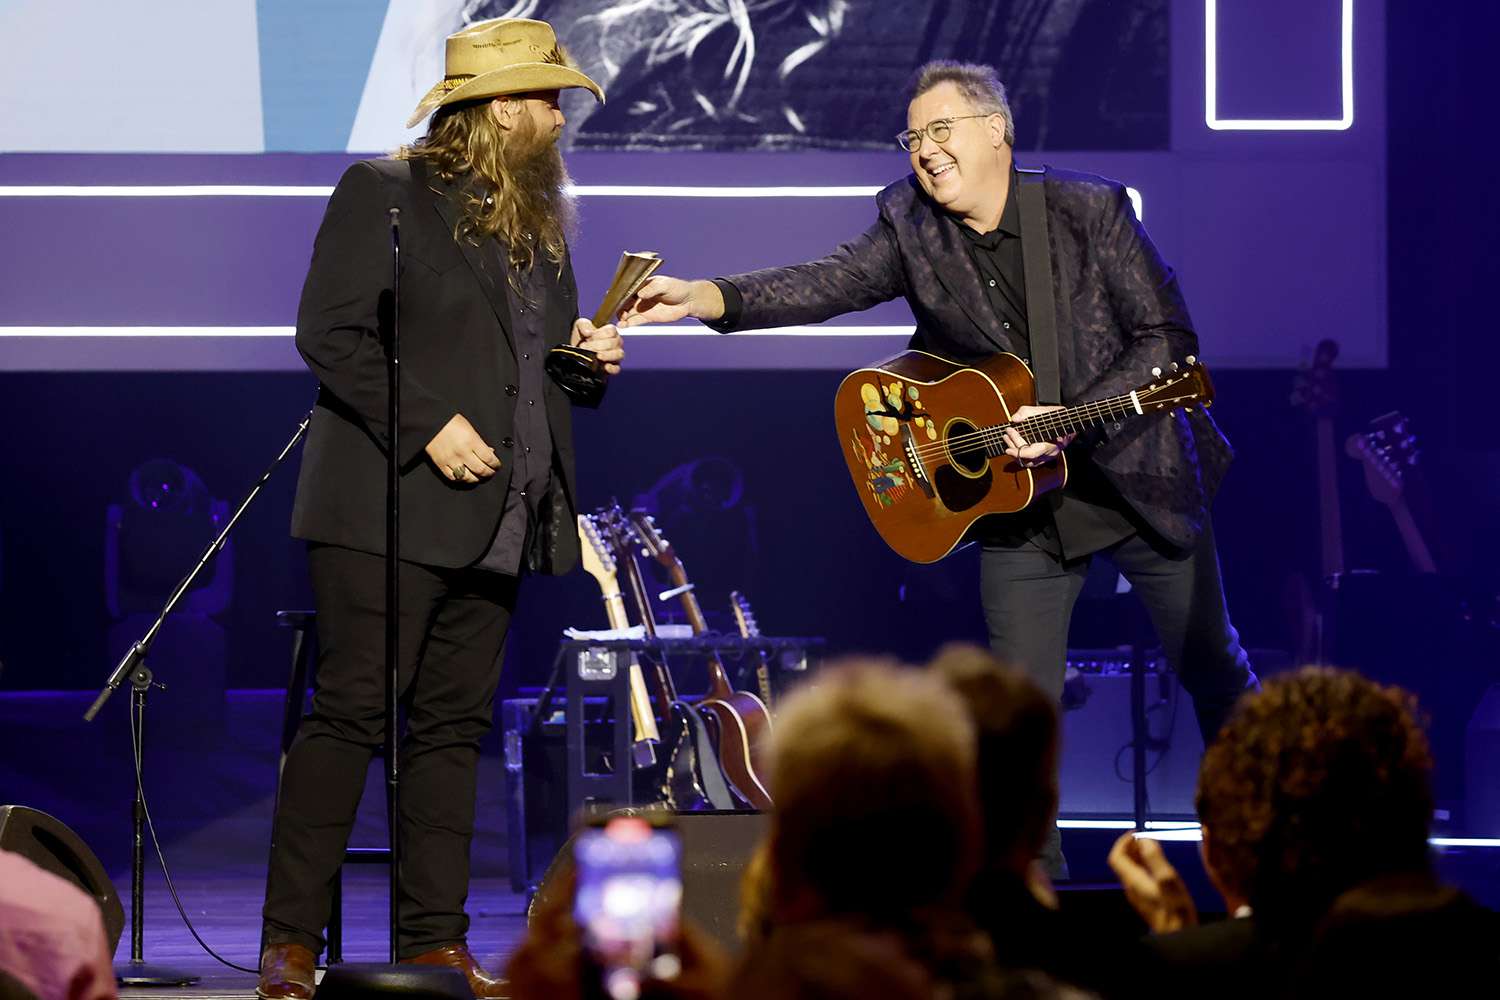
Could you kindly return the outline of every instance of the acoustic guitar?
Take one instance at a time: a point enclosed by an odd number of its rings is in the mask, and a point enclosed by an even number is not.
[[[721,659],[711,652],[706,658],[710,687],[696,707],[712,724],[717,736],[720,766],[739,796],[753,808],[767,810],[772,807],[771,797],[760,774],[771,723],[769,712],[764,702],[752,693],[734,690]],[[646,553],[657,560],[667,571],[695,635],[708,633],[707,623],[682,563],[650,515],[645,510],[633,510],[630,519]]]
[[[1206,368],[1191,356],[1130,392],[1016,421],[1011,416],[1019,407],[1036,403],[1035,380],[1028,366],[1014,354],[1000,353],[970,368],[922,351],[907,351],[870,368],[857,369],[843,380],[835,397],[835,423],[847,465],[865,510],[878,533],[900,556],[921,564],[938,561],[958,547],[974,524],[987,515],[1016,513],[1068,480],[1065,456],[1029,468],[1006,454],[1005,430],[1013,429],[1028,443],[1041,443],[1093,427],[1117,424],[1143,415],[1212,404],[1215,393]]]

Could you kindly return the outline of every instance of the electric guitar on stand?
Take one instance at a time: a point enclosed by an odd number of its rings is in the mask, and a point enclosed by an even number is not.
[[[721,810],[736,808],[737,803],[716,758],[716,752],[707,724],[694,706],[680,700],[663,655],[651,658],[656,685],[652,696],[659,710],[666,749],[655,794],[674,811]],[[597,535],[606,541],[616,564],[623,569],[627,585],[647,638],[656,639],[656,624],[648,592],[633,553],[640,541],[617,503],[594,514]]]
[[[1051,441],[1070,433],[1175,409],[1211,405],[1215,394],[1206,369],[1192,356],[1128,393],[1013,421],[1012,412],[1037,400],[1032,370],[1017,356],[1001,352],[970,368],[921,351],[908,351],[870,368],[857,369],[843,380],[835,397],[835,422],[842,450],[864,507],[878,534],[900,555],[919,564],[937,561],[959,547],[971,527],[985,515],[1017,513],[1042,495],[1067,483],[1066,457],[1027,467],[1005,453],[1005,431],[1014,430],[1028,443]]]
[[[731,606],[739,633],[744,639],[759,637],[760,631],[747,598],[738,591],[732,591],[730,595]],[[758,691],[761,700],[769,710],[773,708],[773,697],[770,666],[764,651],[756,651],[756,679]]]
[[[712,719],[716,731],[720,765],[739,796],[755,809],[769,810],[773,803],[761,776],[766,739],[772,726],[766,704],[754,694],[734,690],[718,654],[709,653],[706,658],[709,676],[709,689],[695,707],[707,718]],[[695,635],[707,634],[708,627],[682,563],[649,514],[641,509],[628,515],[645,551],[666,569]]]
[[[614,556],[603,540],[592,515],[579,514],[578,518],[582,567],[599,585],[609,627],[614,630],[629,628],[629,620],[619,582]],[[645,767],[655,763],[660,736],[638,657],[631,656],[629,668],[629,695],[634,737],[633,754],[637,767]]]
[[[1315,418],[1315,434],[1320,551],[1320,582],[1312,585],[1301,574],[1290,582],[1294,637],[1298,661],[1304,663],[1323,663],[1333,651],[1333,593],[1338,589],[1345,570],[1341,513],[1333,419],[1338,406],[1338,391],[1333,375],[1333,364],[1340,351],[1336,341],[1325,339],[1316,346],[1311,366],[1296,377],[1291,402],[1309,413]]]
[[[1373,419],[1367,430],[1350,436],[1346,442],[1346,453],[1362,462],[1367,487],[1372,496],[1388,508],[1415,570],[1422,574],[1436,574],[1438,569],[1430,548],[1407,501],[1408,488],[1419,471],[1417,440],[1406,417],[1397,411]]]

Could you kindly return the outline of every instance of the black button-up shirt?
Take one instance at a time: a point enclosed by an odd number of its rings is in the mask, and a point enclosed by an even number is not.
[[[553,444],[547,417],[544,390],[547,377],[543,365],[546,351],[543,300],[548,291],[541,261],[520,277],[521,295],[509,287],[514,350],[518,373],[517,383],[505,385],[505,397],[499,403],[514,406],[514,432],[494,446],[502,461],[511,463],[511,476],[506,500],[496,534],[486,554],[475,564],[480,568],[514,575],[520,573],[532,532],[536,531],[541,501],[550,486]]]
[[[1092,462],[1087,445],[1081,440],[1068,448],[1069,468],[1068,484],[1021,513],[997,519],[985,541],[1001,546],[1029,543],[1063,559],[1076,559],[1124,540],[1137,530],[1130,517],[1128,505]],[[1031,359],[1019,202],[1020,178],[1013,168],[1005,206],[996,229],[983,235],[956,218],[951,219],[964,236],[989,304],[1001,323],[1000,338],[1019,357]],[[1066,336],[1068,331],[1058,330],[1058,337]]]

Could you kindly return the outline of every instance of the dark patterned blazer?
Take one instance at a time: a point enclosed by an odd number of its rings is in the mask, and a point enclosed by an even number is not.
[[[1045,186],[1058,340],[1062,403],[1073,405],[1127,392],[1150,379],[1152,368],[1199,354],[1198,343],[1178,282],[1134,215],[1124,185],[1092,175],[1047,168]],[[878,193],[878,219],[869,229],[820,260],[727,277],[744,299],[736,330],[815,323],[901,296],[907,300],[918,324],[909,346],[968,364],[1008,348],[965,242],[945,212],[909,176]],[[1197,407],[1191,413],[1155,414],[1122,423],[1087,442],[1093,460],[1143,520],[1171,544],[1192,547],[1203,528],[1211,501],[1231,460],[1232,450],[1208,413]]]
[[[374,160],[351,165],[335,189],[318,233],[298,312],[296,346],[321,384],[303,456],[292,520],[293,536],[379,554],[385,551],[387,404],[384,337],[391,305],[391,256],[388,208],[400,208],[403,267],[401,281],[401,554],[404,559],[438,567],[467,567],[484,555],[500,521],[509,486],[519,371],[512,338],[514,297],[509,288],[506,257],[495,239],[478,246],[453,238],[462,208],[462,191],[427,173],[422,161]],[[540,571],[565,573],[578,559],[571,403],[549,378],[543,395],[555,450],[551,487],[540,506]],[[470,486],[451,483],[426,457],[425,446],[453,415],[462,413],[503,461],[495,476]],[[567,343],[578,312],[576,287],[570,262],[558,269],[540,261],[546,347]]]

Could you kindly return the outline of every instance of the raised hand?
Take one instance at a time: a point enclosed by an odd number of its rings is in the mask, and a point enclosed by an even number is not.
[[[593,352],[605,366],[606,373],[612,376],[619,373],[624,356],[623,341],[615,324],[596,328],[590,319],[581,317],[574,322],[570,342],[571,346],[584,348]]]
[[[723,297],[717,285],[710,281],[699,280],[690,281],[657,274],[646,281],[627,304],[621,315],[620,325],[627,327],[648,324],[668,323],[687,318],[714,320],[720,318],[724,311]]]
[[[456,483],[475,483],[493,476],[503,463],[462,414],[455,414],[450,420],[426,446],[425,451],[441,474],[450,481]]]
[[[1181,877],[1167,859],[1159,843],[1153,839],[1138,838],[1131,832],[1123,835],[1117,840],[1108,857],[1108,864],[1120,880],[1128,901],[1154,933],[1169,933],[1197,925],[1198,917],[1195,905]]]

